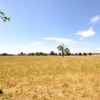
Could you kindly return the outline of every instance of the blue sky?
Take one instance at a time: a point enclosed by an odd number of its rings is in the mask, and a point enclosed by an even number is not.
[[[98,0],[0,0],[0,10],[4,11],[6,15],[10,17],[12,21],[4,23],[0,18],[0,53],[5,53],[3,52],[9,53],[13,53],[18,54],[16,53],[24,52],[26,53],[40,51],[49,53],[47,52],[53,51],[58,52],[57,47],[59,44],[64,43],[69,49],[70,47],[71,52],[100,52],[100,24],[100,1]]]

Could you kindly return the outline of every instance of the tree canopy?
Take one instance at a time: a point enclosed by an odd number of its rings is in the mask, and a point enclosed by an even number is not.
[[[61,46],[60,44],[57,48],[60,52],[61,50],[61,54],[63,58],[64,56],[65,55],[70,55],[70,51],[69,48],[66,48],[63,43]]]
[[[65,49],[64,44],[61,45],[60,44],[57,48],[60,52],[61,50],[62,58],[64,55],[64,47]]]

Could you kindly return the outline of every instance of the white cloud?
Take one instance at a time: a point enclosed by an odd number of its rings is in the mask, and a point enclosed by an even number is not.
[[[100,21],[100,15],[98,15],[90,19],[90,23],[95,23]]]
[[[96,33],[93,29],[93,27],[90,27],[90,28],[86,30],[82,30],[76,33],[76,34],[81,36],[81,38],[84,38],[92,36],[96,34]]]
[[[42,39],[48,40],[52,40],[56,41],[60,43],[63,43],[69,45],[75,46],[77,43],[77,42],[70,39],[62,38],[50,37],[46,37],[48,38],[44,38]]]

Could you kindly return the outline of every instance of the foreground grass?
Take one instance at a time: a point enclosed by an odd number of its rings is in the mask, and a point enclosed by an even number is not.
[[[0,100],[100,100],[100,56],[93,56],[77,57],[73,57],[71,56],[63,58],[55,56],[55,57],[48,56],[42,57],[44,56],[35,57],[37,56],[15,56],[9,57],[0,57],[0,89],[2,89],[4,93],[1,95],[0,96]]]

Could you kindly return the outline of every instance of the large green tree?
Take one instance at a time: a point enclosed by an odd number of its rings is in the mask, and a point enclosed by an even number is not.
[[[10,21],[10,18],[5,15],[4,12],[3,13],[0,9],[0,17],[4,22],[9,21]]]
[[[64,51],[65,56],[66,55],[70,55],[70,49],[69,48],[65,48]]]
[[[63,58],[66,53],[66,55],[70,54],[70,50],[63,45],[65,44],[62,44],[57,47],[57,48],[60,52],[61,50],[61,54]]]
[[[60,51],[61,51],[62,57],[64,57],[64,48],[65,48],[64,44],[60,45],[56,48]]]

